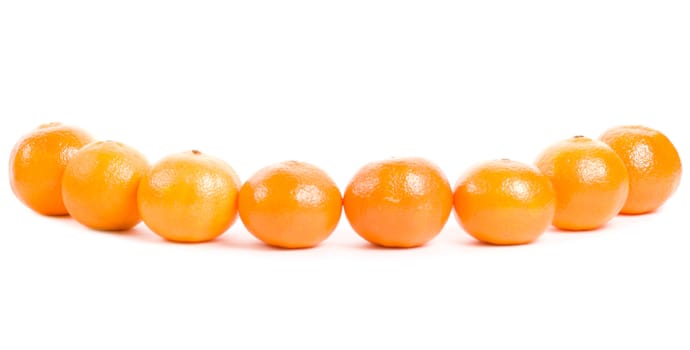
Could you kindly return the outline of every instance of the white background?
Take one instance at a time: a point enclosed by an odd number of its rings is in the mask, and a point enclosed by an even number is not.
[[[245,180],[264,165],[290,159],[312,162],[329,172],[342,188],[363,163],[393,156],[424,156],[438,163],[453,183],[463,170],[479,161],[505,157],[530,162],[550,143],[578,134],[596,137],[606,128],[621,124],[645,124],[664,131],[675,143],[685,164],[690,164],[690,140],[685,122],[690,114],[690,5],[687,1],[377,1],[51,1],[1,1],[0,6],[0,146],[7,158],[18,137],[42,123],[56,121],[81,126],[98,138],[122,141],[141,150],[153,162],[165,155],[194,148],[227,160]],[[66,218],[45,218],[30,212],[14,198],[7,182],[7,160],[0,162],[0,349],[276,348],[488,348],[592,349],[603,348],[690,349],[690,342],[688,183],[684,180],[675,196],[656,214],[616,218],[603,229],[588,233],[547,232],[536,244],[516,247],[490,247],[477,244],[451,218],[443,233],[426,247],[410,250],[373,249],[353,233],[345,219],[331,238],[314,250],[282,251],[262,247],[238,222],[221,238],[209,244],[189,245],[165,243],[141,224],[132,232],[120,234],[93,232]]]

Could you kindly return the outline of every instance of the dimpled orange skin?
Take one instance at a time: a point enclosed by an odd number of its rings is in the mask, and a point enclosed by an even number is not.
[[[505,159],[482,163],[470,169],[458,179],[454,193],[454,206],[456,217],[464,230],[481,242],[497,245],[513,245],[531,243],[542,235],[550,225],[554,216],[556,199],[555,192],[549,179],[534,167],[518,162]]]
[[[342,197],[337,185],[324,171],[311,164],[293,161],[289,161],[266,167],[260,170],[244,183],[240,190],[238,204],[240,218],[250,233],[260,240],[269,245],[282,248],[309,248],[317,245],[329,237],[338,224],[342,210]]]
[[[385,247],[398,248],[410,248],[423,245],[439,234],[447,220],[453,204],[452,192],[447,179],[441,170],[430,161],[420,158],[397,158],[370,163],[361,168],[354,176],[346,188],[343,201],[346,216],[352,227],[360,236],[371,243]]]
[[[40,214],[52,216],[68,215],[62,198],[61,183],[63,172],[70,158],[81,148],[92,141],[91,136],[86,132],[78,128],[55,123],[49,123],[41,126],[21,138],[14,147],[10,155],[9,170],[10,185],[16,197],[28,207]]]
[[[553,225],[560,229],[577,231],[582,230],[591,230],[601,227],[618,214],[625,202],[628,194],[629,182],[627,171],[623,162],[617,154],[607,145],[600,141],[581,136],[577,136],[572,138],[558,142],[544,150],[537,159],[536,164],[540,171],[551,179],[556,195],[556,208]]]
[[[70,215],[78,222],[92,229],[110,231],[127,230],[140,222],[140,218],[137,205],[137,191],[140,179],[148,172],[150,166],[145,157],[132,147],[114,141],[100,141],[89,144],[77,152],[68,163],[62,179],[62,192],[65,205]]]
[[[656,210],[674,193],[679,185],[682,173],[681,159],[676,149],[669,139],[662,132],[643,126],[619,126],[607,130],[599,139],[608,144],[621,158],[625,164],[630,178],[630,190],[625,204],[621,211],[622,214],[643,214]]]
[[[194,151],[172,154],[158,162],[140,182],[138,193],[138,203],[141,217],[146,225],[155,233],[168,240],[176,242],[193,243],[209,241],[223,234],[234,222],[237,216],[237,198],[240,182],[234,170],[223,160]]]

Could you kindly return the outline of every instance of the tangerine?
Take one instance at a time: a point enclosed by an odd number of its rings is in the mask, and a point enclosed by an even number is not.
[[[629,195],[620,213],[627,214],[641,214],[654,211],[667,201],[676,190],[679,185],[682,173],[682,166],[680,157],[672,142],[660,131],[643,126],[618,126],[605,131],[600,139],[611,147],[622,159],[627,169],[630,180]]]
[[[149,168],[149,164],[145,157],[135,149],[122,143],[111,141],[100,141],[89,144],[76,153],[66,166],[62,181],[62,193],[65,206],[70,215],[78,222],[93,229],[110,231],[127,230],[140,222],[140,217],[137,205],[137,191],[140,179],[145,175]]]
[[[28,207],[36,212],[44,215],[57,216],[68,214],[63,201],[61,186],[63,173],[68,162],[77,151],[92,141],[91,136],[82,129],[57,123],[51,123],[42,125],[22,137],[16,144],[11,152],[9,165],[10,185],[16,197]]]
[[[284,248],[309,248],[317,245],[329,237],[338,224],[342,210],[342,199],[340,191],[332,179],[320,168],[304,162],[288,161],[266,167],[260,170],[244,183],[240,190],[238,203],[239,215],[245,226],[251,234],[268,245]]]
[[[195,150],[167,156],[154,165],[148,173],[141,180],[138,191],[138,204],[141,216],[144,222],[153,232],[170,241],[191,243],[209,241],[223,234],[236,221],[237,211],[237,198],[240,185],[239,177],[227,163],[220,159]]]
[[[512,245],[529,243],[541,236],[550,225],[554,216],[556,200],[555,192],[549,179],[535,168],[519,162],[503,159],[479,164],[468,170],[456,183],[454,194],[454,206],[456,217],[464,230],[481,242],[498,245]]]
[[[446,176],[434,163],[422,158],[398,158],[369,163],[360,169],[350,181],[344,194],[343,204],[346,216],[354,230],[364,239],[374,244],[386,247],[405,248],[421,246],[439,234],[448,219],[453,203],[452,192]]]
[[[600,141],[581,136],[577,136],[572,138],[558,142],[545,149],[537,158],[536,165],[542,173],[550,178],[556,193],[556,207],[553,223],[557,228],[568,230],[591,230],[601,227],[618,214],[625,202],[628,194],[629,182],[628,173],[622,160],[609,146]]]

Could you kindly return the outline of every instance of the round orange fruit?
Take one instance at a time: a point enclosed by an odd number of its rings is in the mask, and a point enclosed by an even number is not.
[[[62,193],[65,206],[70,215],[78,222],[93,229],[110,231],[127,230],[140,222],[140,218],[137,205],[137,191],[140,179],[148,172],[149,165],[145,157],[132,147],[113,141],[100,141],[89,144],[77,152],[67,164],[62,181]]]
[[[314,247],[329,237],[338,224],[342,210],[342,199],[340,191],[332,179],[321,169],[311,164],[293,161],[288,161],[266,167],[260,170],[244,183],[239,193],[238,205],[240,218],[249,232],[268,245],[283,248],[305,248]]]
[[[75,153],[85,145],[92,141],[91,135],[81,129],[56,123],[51,123],[43,125],[24,136],[18,141],[11,152],[9,165],[10,185],[16,197],[34,211],[44,215],[58,216],[68,214],[63,201],[61,187],[63,172],[68,162]]]
[[[509,245],[524,244],[532,242],[542,235],[550,225],[555,213],[556,195],[549,178],[539,172],[536,168],[519,162],[503,159],[479,164],[468,170],[456,183],[454,194],[454,206],[456,217],[465,231],[481,242],[498,245]]]
[[[540,171],[550,178],[556,193],[556,207],[553,225],[564,230],[591,230],[603,226],[619,212],[625,203],[628,194],[629,180],[626,168],[620,157],[607,145],[600,141],[581,136],[578,136],[558,142],[544,150],[536,160],[536,164]]]
[[[403,248],[417,247],[423,245],[435,237],[441,231],[447,220],[453,205],[452,193],[448,180],[440,169],[430,161],[420,158],[398,158],[369,163],[360,169],[353,177],[345,190],[343,202],[346,216],[353,229],[364,239],[374,244],[386,247]]]
[[[207,155],[195,150],[168,156],[157,163],[151,169],[141,180],[138,191],[138,204],[141,216],[144,222],[153,232],[170,241],[191,243],[209,241],[223,234],[235,221],[237,214],[237,200],[240,183],[239,178],[233,169],[223,160]]]
[[[675,191],[679,185],[682,172],[681,160],[677,150],[669,139],[662,132],[643,126],[618,126],[608,130],[599,138],[610,146],[622,159],[628,171],[630,179],[630,190],[626,201],[621,211],[624,214],[641,214],[653,211],[660,207]]]

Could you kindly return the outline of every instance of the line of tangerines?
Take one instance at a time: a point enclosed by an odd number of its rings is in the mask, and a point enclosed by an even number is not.
[[[404,248],[420,246],[431,240],[441,231],[453,209],[462,228],[479,241],[499,245],[525,244],[535,241],[551,225],[564,230],[591,230],[601,227],[617,214],[640,214],[654,211],[674,193],[680,182],[682,167],[677,150],[662,132],[642,126],[620,126],[609,129],[597,140],[579,136],[552,144],[538,156],[534,166],[505,159],[478,164],[462,175],[452,190],[446,177],[436,165],[424,158],[397,158],[368,163],[354,175],[343,194],[326,172],[309,163],[289,161],[262,168],[243,184],[233,169],[223,160],[195,151],[172,154],[151,166],[143,155],[132,147],[113,141],[94,141],[90,135],[78,128],[51,122],[30,132],[19,140],[10,155],[10,182],[13,192],[28,207],[43,215],[70,215],[81,224],[97,230],[127,230],[142,221],[155,233],[168,240],[179,242],[201,242],[211,240],[224,233],[239,216],[249,232],[268,245],[285,248],[308,248],[320,244],[335,230],[343,211],[355,232],[368,241],[379,246]]]

